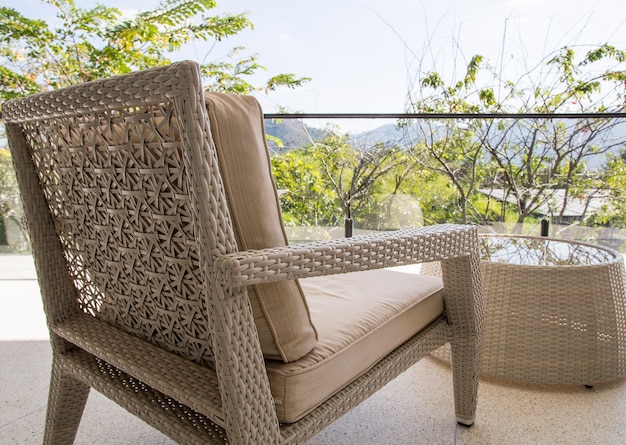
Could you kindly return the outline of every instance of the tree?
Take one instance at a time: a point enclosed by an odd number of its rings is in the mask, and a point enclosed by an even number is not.
[[[591,219],[598,225],[609,226],[626,227],[626,148],[622,148],[618,155],[610,155],[604,167],[602,173],[605,190],[608,194],[607,204],[595,214],[591,215]]]
[[[124,17],[119,9],[101,5],[85,8],[78,7],[74,0],[43,0],[56,11],[56,19],[49,22],[28,18],[13,8],[0,7],[0,103],[8,99],[169,63],[171,54],[193,40],[220,41],[253,26],[245,14],[205,16],[205,13],[216,6],[215,0],[167,0],[152,9],[139,12],[134,17]],[[296,77],[291,74],[279,74],[268,79],[263,87],[255,87],[246,80],[251,75],[266,68],[259,64],[257,55],[239,56],[244,49],[234,48],[227,60],[202,63],[200,68],[209,89],[229,92],[246,93],[259,89],[272,90],[281,85],[296,87],[309,79]]]
[[[18,193],[17,182],[13,168],[9,151],[6,149],[0,149],[0,245],[5,245],[9,244],[8,228],[10,224],[17,228],[21,226],[22,211]],[[24,249],[20,242],[15,248],[18,250]]]
[[[283,152],[275,152],[271,158],[273,174],[280,194],[280,199],[283,219],[286,226],[334,226],[340,223],[342,210],[337,201],[333,190],[329,188],[324,180],[321,167],[308,150],[303,148],[298,148]]]
[[[304,227],[319,226],[337,226],[341,224],[356,222],[362,229],[383,230],[392,227],[396,228],[423,222],[417,198],[407,197],[403,185],[411,183],[411,171],[414,166],[407,154],[396,146],[388,146],[381,143],[372,144],[366,143],[356,148],[353,141],[333,127],[328,127],[322,139],[314,138],[304,129],[310,141],[303,147],[282,152],[274,152],[272,156],[273,171],[277,186],[281,193],[281,204],[285,224]]]
[[[622,143],[612,132],[618,121],[609,119],[586,119],[571,121],[555,119],[477,119],[465,121],[421,123],[406,128],[417,129],[416,158],[424,165],[447,175],[458,191],[461,221],[469,221],[467,210],[478,188],[504,189],[504,200],[515,204],[519,224],[545,204],[550,205],[552,215],[558,220],[565,210],[568,200],[590,187],[601,187],[600,177],[588,168],[588,161],[612,150]],[[485,65],[481,56],[474,56],[469,62],[463,80],[447,85],[437,72],[424,73],[417,92],[411,94],[409,111],[420,113],[491,113],[504,112],[556,114],[571,111],[599,112],[624,110],[626,88],[624,65],[626,53],[609,45],[600,45],[590,49],[580,57],[572,48],[565,47],[548,57],[535,73],[531,71],[516,82],[500,80],[499,71]],[[565,190],[565,199],[557,203],[553,199],[555,189]],[[489,80],[479,85],[480,78]]]
[[[488,161],[478,136],[484,123],[480,120],[465,120],[461,122],[456,119],[419,120],[413,123],[407,122],[402,123],[409,133],[413,133],[414,145],[409,149],[417,163],[423,167],[447,176],[456,192],[458,210],[454,219],[464,223],[471,221],[482,222],[481,215],[471,206],[471,201],[483,179],[485,172],[485,165]],[[411,102],[409,111],[413,113],[478,113],[481,107],[468,100],[467,95],[475,84],[483,59],[480,55],[475,55],[468,64],[467,69],[462,80],[451,86],[446,85],[438,73],[430,72],[421,81],[421,88],[435,93],[430,96]]]
[[[344,212],[345,220],[345,233],[346,237],[352,236],[353,220],[353,215],[372,193],[375,185],[380,179],[391,172],[404,162],[404,159],[397,156],[398,148],[380,143],[370,147],[354,148],[348,139],[348,135],[342,134],[330,129],[323,140],[313,143],[310,149],[313,156],[319,163],[322,169],[322,174],[339,201]]]
[[[359,206],[359,214],[360,224],[363,228],[377,230],[395,230],[410,227],[416,227],[424,225],[424,216],[422,210],[422,201],[427,195],[422,193],[425,178],[415,172],[416,163],[412,161],[410,154],[399,146],[389,147],[394,151],[393,155],[394,163],[389,170],[378,178],[365,199],[364,204]]]
[[[595,171],[589,168],[589,162],[598,156],[604,155],[619,145],[619,141],[612,138],[610,129],[618,123],[613,119],[585,119],[574,122],[539,119],[528,119],[505,124],[504,131],[493,132],[499,127],[503,127],[496,122],[490,122],[485,126],[484,148],[496,165],[491,175],[491,187],[502,188],[505,192],[504,201],[513,202],[517,213],[517,222],[522,223],[529,216],[535,213],[541,208],[548,208],[549,215],[555,223],[559,223],[562,219],[570,199],[579,197],[589,190],[604,186],[601,176]],[[563,199],[555,200],[556,190],[563,191]]]
[[[194,40],[219,42],[245,29],[252,28],[252,24],[245,14],[208,16],[204,14],[216,6],[215,0],[166,0],[150,10],[139,12],[131,17],[125,17],[119,9],[100,5],[83,8],[78,6],[74,0],[43,0],[55,13],[50,21],[29,18],[13,8],[0,6],[0,105],[10,99],[170,63],[172,54]],[[247,80],[255,73],[266,68],[259,64],[257,55],[242,55],[244,48],[238,47],[232,50],[228,59],[200,63],[200,69],[208,89],[242,94],[260,90],[269,91],[281,86],[296,87],[309,80],[289,74],[280,74],[270,77],[262,86],[254,86]],[[11,200],[19,195],[13,178],[8,150],[1,150],[5,145],[4,139],[0,138],[0,241],[6,241],[5,220],[13,218],[20,205]]]

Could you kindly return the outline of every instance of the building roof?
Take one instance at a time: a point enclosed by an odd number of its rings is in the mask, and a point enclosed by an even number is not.
[[[567,204],[562,216],[567,217],[579,217],[587,216],[599,210],[603,207],[609,205],[609,190],[593,189],[587,191],[582,198],[578,197],[568,196]],[[565,198],[566,189],[546,189],[544,192],[544,201],[534,213],[542,215],[550,215],[559,214]],[[490,197],[498,200],[516,204],[516,198],[511,194],[506,195],[506,190],[502,189],[479,189],[480,192]]]

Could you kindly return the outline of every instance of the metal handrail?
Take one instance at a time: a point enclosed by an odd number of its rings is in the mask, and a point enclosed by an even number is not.
[[[284,113],[267,113],[263,116],[267,119],[378,119],[529,119],[533,118],[550,119],[570,119],[593,118],[626,118],[626,112],[586,113],[582,112],[574,113]]]

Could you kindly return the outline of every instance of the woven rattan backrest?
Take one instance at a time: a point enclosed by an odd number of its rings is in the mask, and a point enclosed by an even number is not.
[[[90,314],[137,336],[198,362],[211,363],[207,285],[211,254],[234,251],[235,247],[211,141],[198,71],[194,63],[184,62],[179,64],[70,88],[5,104],[3,111],[13,151],[23,151],[14,155],[20,183],[27,183],[31,160],[43,193],[51,220],[64,254],[76,292],[63,305],[57,292],[44,292],[44,304],[51,329],[74,311]],[[24,206],[29,224],[41,224],[39,203],[35,199]],[[47,248],[35,233],[32,249],[39,269]]]

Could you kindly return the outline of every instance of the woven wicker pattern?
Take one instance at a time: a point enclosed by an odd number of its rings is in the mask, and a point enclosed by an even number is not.
[[[464,255],[472,249],[472,240],[462,236],[453,236],[467,231],[467,227],[451,225],[441,225],[417,229],[402,230],[382,235],[366,235],[361,237],[290,246],[276,249],[256,250],[221,256],[217,262],[220,281],[226,286],[241,286],[281,280],[333,274],[404,265],[419,262],[432,261],[436,258],[453,258]]]
[[[483,237],[483,268],[485,313],[483,360],[481,370],[483,374],[511,380],[545,384],[591,385],[620,378],[626,376],[626,301],[623,257],[619,253],[600,246],[535,237],[489,236]],[[519,246],[500,255],[494,253],[499,244],[518,246],[516,240],[520,241]],[[444,347],[435,354],[445,360],[449,360],[449,348]],[[551,252],[549,243],[555,244],[564,252]],[[431,264],[429,273],[437,273]]]
[[[476,229],[464,226],[439,226],[337,241],[238,253],[202,95],[197,65],[191,61],[5,103],[3,113],[18,178],[53,347],[53,361],[45,443],[72,443],[89,390],[92,386],[180,443],[301,443],[359,403],[425,355],[449,341],[453,345],[456,416],[461,421],[470,425],[475,417],[482,324],[481,280]],[[447,313],[379,362],[376,366],[297,423],[279,426],[246,288],[250,284],[371,269],[422,261],[442,261]]]
[[[80,292],[79,304],[84,311],[137,336],[198,362],[211,363],[206,303],[200,287],[198,248],[192,223],[195,219],[188,176],[182,153],[178,121],[174,117],[173,103],[159,106],[125,109],[28,123],[24,127],[50,211],[55,215],[56,230],[62,242],[71,273]]]

